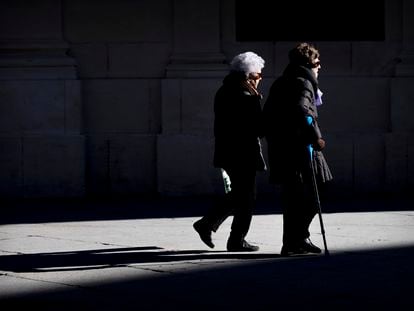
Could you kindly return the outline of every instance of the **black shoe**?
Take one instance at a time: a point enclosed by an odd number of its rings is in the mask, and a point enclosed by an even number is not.
[[[211,230],[205,229],[200,222],[200,220],[199,220],[193,224],[193,227],[198,234],[199,234],[200,238],[205,244],[211,248],[214,248],[215,246],[212,241],[211,234]]]
[[[227,250],[231,252],[254,252],[259,250],[259,247],[250,244],[244,240],[243,239],[241,243],[235,243],[229,240],[229,241],[227,244]]]
[[[283,245],[281,251],[281,256],[285,256],[298,255],[307,254],[308,252],[303,248],[299,246],[295,245],[294,246],[290,245]]]
[[[318,254],[321,253],[321,249],[313,244],[309,238],[308,238],[304,240],[301,246],[304,249],[308,252],[310,253],[314,253]]]

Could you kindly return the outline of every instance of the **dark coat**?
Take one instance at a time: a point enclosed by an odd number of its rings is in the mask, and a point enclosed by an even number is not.
[[[214,108],[214,113],[215,117],[214,124],[215,148],[214,157],[214,166],[225,170],[232,169],[246,169],[265,170],[266,166],[263,158],[260,139],[263,135],[261,117],[262,117],[261,96],[253,93],[249,89],[245,87],[245,79],[244,74],[232,72],[224,78],[223,83],[215,95]]]
[[[270,181],[274,183],[281,183],[293,174],[298,175],[309,174],[309,154],[307,146],[311,144],[314,145],[318,139],[322,137],[321,131],[318,124],[318,113],[315,104],[315,98],[318,88],[318,82],[312,70],[301,66],[288,65],[282,76],[277,79],[272,85],[267,99],[263,109],[266,140],[268,144],[268,153],[270,173]],[[333,178],[322,152],[316,150],[314,160],[318,180],[324,182]],[[311,116],[314,121],[311,126],[307,123],[306,116]]]

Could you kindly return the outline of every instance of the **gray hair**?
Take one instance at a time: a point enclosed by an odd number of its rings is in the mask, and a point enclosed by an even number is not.
[[[230,67],[232,71],[243,72],[244,72],[247,77],[250,73],[254,73],[261,72],[261,70],[264,66],[265,62],[264,59],[255,53],[250,51],[236,55],[230,63]]]

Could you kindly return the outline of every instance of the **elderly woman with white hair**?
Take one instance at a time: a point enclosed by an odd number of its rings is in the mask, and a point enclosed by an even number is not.
[[[225,219],[230,215],[234,214],[230,235],[227,242],[227,250],[237,252],[256,251],[260,248],[247,242],[245,238],[249,230],[256,198],[256,172],[265,170],[266,166],[263,158],[260,139],[262,135],[262,116],[261,101],[262,97],[257,88],[262,76],[261,72],[265,62],[261,57],[251,51],[235,55],[230,64],[230,73],[224,78],[223,83],[216,93],[214,103],[214,112],[215,116],[214,125],[215,146],[214,159],[214,166],[221,169],[225,186],[225,195],[222,204],[216,205],[203,217],[194,223],[193,227],[198,233],[202,241],[210,247],[214,247],[211,234],[216,231]]]

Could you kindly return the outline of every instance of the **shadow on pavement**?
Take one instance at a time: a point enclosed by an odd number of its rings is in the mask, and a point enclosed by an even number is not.
[[[352,251],[334,254],[329,257],[317,256],[294,258],[271,257],[267,255],[226,264],[190,265],[189,269],[175,270],[163,265],[159,265],[159,273],[153,272],[150,276],[130,278],[123,281],[100,281],[95,279],[87,286],[75,287],[65,290],[51,290],[0,300],[0,305],[10,308],[19,307],[42,308],[42,310],[286,310],[412,310],[414,306],[412,297],[414,270],[414,246],[365,251]],[[207,254],[197,251],[169,253],[153,247],[136,249],[136,253],[119,255],[108,254],[97,260],[101,250],[82,252],[77,254],[61,253],[53,260],[52,254],[24,255],[20,261],[14,256],[14,269],[11,261],[2,263],[2,269],[9,265],[8,270],[28,271],[41,267],[65,266],[63,259],[79,261],[83,265],[99,264],[120,265],[145,262],[154,260],[161,264],[172,260],[164,258],[173,255],[176,262],[204,258],[211,255],[213,259],[230,258],[235,254]],[[151,251],[160,252],[152,255]],[[42,264],[42,256],[45,260]]]
[[[172,251],[155,246],[142,247],[110,248],[88,250],[29,254],[17,254],[0,256],[0,270],[20,273],[25,272],[66,271],[100,269],[127,266],[133,264],[181,262],[210,259],[212,260],[231,259],[256,259],[275,258],[280,256],[276,254],[250,253],[231,253],[223,251],[212,251],[194,250]]]

